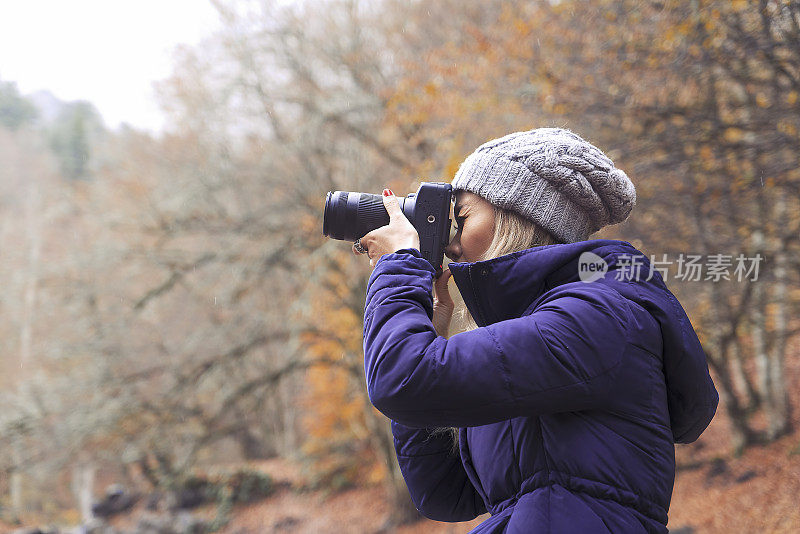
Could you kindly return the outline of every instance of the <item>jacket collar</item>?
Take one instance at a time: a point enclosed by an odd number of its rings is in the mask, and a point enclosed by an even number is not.
[[[590,252],[602,258],[609,267],[605,276],[616,267],[620,254],[641,256],[643,263],[648,264],[645,256],[628,242],[616,240],[588,240],[573,243],[539,246],[480,262],[450,262],[449,267],[467,307],[478,325],[483,326],[525,315],[544,293],[556,286],[581,280],[578,263],[585,263],[586,257],[581,262],[581,255],[585,252]]]

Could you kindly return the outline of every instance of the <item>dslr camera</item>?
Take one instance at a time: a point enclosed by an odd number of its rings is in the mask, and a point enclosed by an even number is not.
[[[450,210],[453,197],[451,184],[440,182],[422,182],[416,193],[411,193],[404,197],[398,197],[399,204],[403,213],[419,233],[421,255],[435,268],[437,277],[441,274],[444,252],[449,240],[451,224]],[[390,218],[384,206],[382,195],[355,192],[336,191],[327,193],[324,210],[323,227],[323,235],[340,240],[355,241],[375,229],[389,224]]]

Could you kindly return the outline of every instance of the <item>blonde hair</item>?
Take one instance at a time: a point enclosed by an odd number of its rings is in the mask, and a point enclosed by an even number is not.
[[[481,255],[479,262],[534,247],[559,243],[559,241],[543,228],[535,223],[510,210],[493,205],[494,209],[494,220],[493,239],[486,251]],[[464,325],[463,331],[473,330],[478,327],[474,319],[464,304],[459,302],[453,315],[460,324]]]
[[[512,211],[494,205],[494,224],[492,241],[487,249],[481,256],[479,262],[534,247],[559,243],[550,233],[535,223]],[[454,316],[459,324],[465,325],[462,331],[469,331],[479,327],[465,305],[460,300],[454,312]],[[452,454],[458,453],[459,428],[436,428],[434,434],[450,434],[452,441]]]

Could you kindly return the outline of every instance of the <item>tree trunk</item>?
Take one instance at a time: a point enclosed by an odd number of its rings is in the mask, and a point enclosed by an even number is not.
[[[244,425],[233,433],[236,440],[240,448],[242,455],[245,460],[261,460],[270,458],[275,456],[273,449],[267,442],[255,433],[254,433],[248,426]]]
[[[23,502],[22,491],[23,479],[22,474],[18,469],[14,469],[11,473],[10,478],[10,493],[11,509],[15,518],[19,518],[23,510]]]
[[[298,379],[294,377],[289,377],[285,380],[283,380],[276,386],[277,398],[277,402],[280,407],[279,417],[281,418],[282,436],[282,451],[279,453],[284,457],[289,457],[297,450],[298,438],[296,430],[296,403],[290,401],[296,397],[295,385]]]
[[[15,518],[19,518],[24,509],[23,486],[23,477],[21,469],[21,456],[18,443],[13,444],[13,452],[14,466],[11,471],[9,484],[10,502],[11,510]]]
[[[766,336],[766,319],[765,312],[768,302],[768,295],[764,286],[765,280],[748,282],[755,284],[752,295],[753,306],[751,316],[751,332],[753,344],[754,357],[757,371],[759,395],[763,400],[763,405],[768,422],[775,419],[774,404],[771,400],[772,396],[774,373],[771,368],[772,362],[768,354]],[[759,251],[764,249],[764,240],[761,232],[756,232],[753,237],[754,250]]]
[[[80,461],[73,465],[72,476],[72,489],[78,503],[82,522],[87,523],[94,518],[92,510],[94,478],[94,466],[88,462]]]
[[[24,287],[23,304],[23,315],[20,334],[20,366],[24,368],[29,361],[32,351],[32,333],[35,316],[35,309],[38,284],[38,276],[41,247],[41,230],[38,219],[40,210],[39,195],[35,183],[31,182],[28,186],[25,214],[26,231],[29,250],[27,280]]]
[[[786,244],[781,242],[774,256],[775,283],[773,287],[775,308],[773,340],[772,349],[769,354],[769,383],[771,387],[767,403],[770,407],[768,413],[769,417],[768,421],[767,438],[773,440],[791,431],[791,406],[785,382],[785,354],[787,342],[787,330],[788,326],[787,313],[787,298],[788,293],[787,282],[788,277]],[[784,195],[778,195],[775,205],[775,213],[777,220],[782,220],[786,214],[786,201]]]
[[[738,456],[748,446],[756,441],[756,434],[750,426],[748,412],[742,404],[736,392],[735,379],[737,364],[730,356],[730,352],[738,350],[736,337],[728,338],[725,334],[723,327],[727,321],[720,309],[723,302],[723,297],[715,283],[710,283],[710,297],[713,304],[714,319],[719,328],[713,335],[707,351],[708,363],[715,370],[717,387],[720,397],[720,403],[728,416],[729,420],[733,453]],[[736,324],[731,324],[731,333],[736,331]]]
[[[748,376],[745,367],[745,361],[742,352],[741,345],[737,337],[731,345],[732,357],[732,369],[733,381],[737,391],[745,400],[744,408],[748,414],[752,413],[761,406],[761,398],[755,386]]]
[[[742,406],[736,396],[731,378],[725,366],[715,365],[715,360],[709,357],[709,363],[713,366],[715,371],[717,388],[720,396],[720,403],[724,408],[729,420],[731,436],[731,443],[734,455],[738,456],[743,452],[746,447],[756,442],[757,438],[756,432],[749,425],[747,412]]]

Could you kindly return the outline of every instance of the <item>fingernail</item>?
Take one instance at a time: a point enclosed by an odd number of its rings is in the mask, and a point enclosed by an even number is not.
[[[384,196],[388,196],[393,195],[393,192],[389,189],[384,189],[383,194]]]

